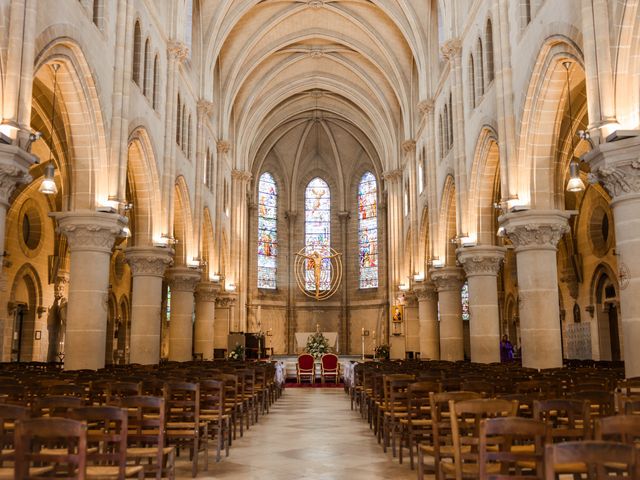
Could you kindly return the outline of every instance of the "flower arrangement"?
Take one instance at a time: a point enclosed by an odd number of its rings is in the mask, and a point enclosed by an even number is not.
[[[383,344],[376,346],[375,351],[375,357],[379,359],[385,360],[389,359],[390,353],[390,349],[389,345]]]
[[[321,332],[317,332],[309,336],[305,349],[306,352],[310,354],[315,358],[319,358],[326,353],[329,353],[331,349],[330,349],[328,340]]]
[[[235,347],[230,353],[228,358],[231,360],[242,360],[244,357],[244,353],[245,349],[244,346],[240,345],[236,345]]]

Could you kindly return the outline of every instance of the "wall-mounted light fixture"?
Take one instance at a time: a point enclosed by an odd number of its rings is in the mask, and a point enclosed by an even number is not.
[[[424,281],[425,277],[423,273],[415,273],[413,277],[414,282],[420,282]]]
[[[230,283],[225,286],[225,290],[228,292],[234,292],[236,291],[236,287],[235,283]]]
[[[406,283],[400,283],[398,286],[398,290],[404,292],[409,290],[409,285]]]
[[[431,261],[431,266],[434,268],[443,268],[444,266],[444,260],[442,260],[438,257],[434,257]]]
[[[209,276],[211,282],[219,283],[221,281],[221,277],[220,274],[216,273]]]

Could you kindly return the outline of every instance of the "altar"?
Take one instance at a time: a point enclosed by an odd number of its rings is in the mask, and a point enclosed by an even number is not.
[[[301,353],[303,352],[307,344],[308,338],[318,332],[295,332],[296,352]],[[329,346],[333,352],[338,352],[338,332],[321,332],[323,336],[327,339]]]

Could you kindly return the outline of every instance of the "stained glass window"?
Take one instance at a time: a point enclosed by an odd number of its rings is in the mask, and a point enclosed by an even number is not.
[[[258,194],[258,288],[271,289],[276,289],[277,255],[277,187],[273,178],[270,173],[263,173],[259,179]]]
[[[361,179],[358,191],[358,217],[359,221],[358,230],[359,236],[360,288],[374,288],[378,287],[378,235],[377,228],[378,224],[377,219],[377,184],[374,176],[371,172],[366,172]]]
[[[470,317],[469,302],[469,288],[468,283],[469,282],[465,281],[462,287],[461,292],[462,314],[462,321],[469,321]]]
[[[316,251],[324,257],[330,256],[330,189],[326,182],[319,178],[315,178],[307,185],[305,193],[305,240],[306,254],[309,255]],[[329,259],[323,259],[321,267],[320,290],[328,290],[330,285],[330,272],[331,268]],[[306,259],[305,280],[305,289],[316,290],[314,266],[312,261]]]

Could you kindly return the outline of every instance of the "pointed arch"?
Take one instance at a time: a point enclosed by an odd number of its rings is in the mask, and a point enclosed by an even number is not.
[[[175,186],[174,237],[176,241],[175,254],[176,264],[184,265],[194,257],[193,244],[193,218],[188,187],[185,179],[182,175],[176,179]]]
[[[150,93],[152,81],[151,72],[151,47],[150,40],[147,36],[144,47],[144,57],[142,69],[142,85],[143,95],[149,98],[150,97]]]
[[[208,207],[205,207],[203,213],[203,228],[202,243],[200,251],[201,251],[201,256],[206,265],[205,270],[205,277],[209,279],[215,272],[213,271],[212,260],[214,257],[214,234],[210,211]]]
[[[153,77],[152,100],[152,105],[155,111],[159,109],[159,103],[160,83],[159,60],[159,56],[156,52],[154,59],[153,66]]]
[[[331,225],[331,194],[329,186],[326,181],[319,177],[315,177],[307,185],[305,192],[305,245],[307,254],[317,252],[324,257],[330,255],[331,239],[330,235]],[[306,260],[306,276],[305,285],[308,290],[316,290],[313,267],[309,260]],[[329,286],[329,279],[330,265],[328,261],[323,260],[321,269],[322,275],[320,290],[327,290]]]
[[[456,245],[449,241],[457,235],[456,191],[455,183],[453,175],[449,174],[445,179],[441,201],[439,227],[440,247],[436,256],[448,265],[455,265],[456,259]]]
[[[257,287],[259,288],[275,290],[277,287],[278,234],[277,236],[278,190],[277,185],[271,173],[265,172],[259,177],[258,188],[258,231],[257,236],[258,240],[257,251]]]
[[[485,32],[486,58],[487,86],[492,83],[495,77],[494,52],[493,29],[492,22],[491,18],[488,18],[486,23]]]
[[[497,132],[490,126],[484,126],[478,138],[476,145],[470,179],[469,200],[469,210],[470,214],[469,225],[473,230],[466,233],[472,236],[476,234],[478,243],[484,245],[493,245],[495,241],[497,228],[495,210],[493,205],[496,194],[496,189],[499,189],[499,153]]]
[[[139,86],[141,86],[142,74],[142,36],[140,24],[139,20],[136,20],[134,27],[134,34],[132,68],[132,78],[135,83]]]
[[[376,178],[371,172],[367,171],[361,177],[358,188],[358,225],[359,259],[359,286],[361,289],[378,288],[378,267],[379,263],[378,246],[378,236],[377,195],[378,191]]]

